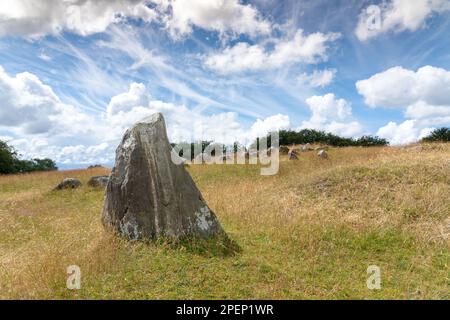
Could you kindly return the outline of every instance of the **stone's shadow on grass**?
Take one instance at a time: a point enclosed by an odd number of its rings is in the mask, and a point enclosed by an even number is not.
[[[162,244],[167,245],[170,249],[180,250],[205,257],[217,257],[221,258],[232,257],[242,252],[241,247],[236,242],[225,235],[221,235],[213,238],[189,237],[177,240],[169,239],[158,239],[150,242],[155,245]]]
[[[188,236],[181,238],[160,237],[151,239],[131,239],[110,227],[108,226],[104,226],[105,230],[111,234],[115,235],[119,239],[129,244],[139,244],[139,243],[150,246],[158,246],[169,249],[187,252],[205,257],[217,257],[221,258],[232,257],[242,252],[242,248],[224,232],[210,238],[206,238],[198,236]]]

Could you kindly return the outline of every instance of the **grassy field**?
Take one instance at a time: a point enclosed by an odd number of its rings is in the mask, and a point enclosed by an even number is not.
[[[18,176],[0,176],[0,298],[43,299],[248,299],[450,299],[450,144],[431,144],[404,148],[346,148],[329,150],[330,160],[319,160],[313,152],[302,154],[299,161],[288,161],[283,156],[278,176],[261,177],[257,166],[204,165],[190,166],[189,170],[210,206],[216,213],[234,245],[218,241],[187,243],[177,245],[165,243],[130,243],[105,231],[99,221],[105,191],[85,186],[91,176],[108,173],[103,169],[42,173]],[[77,264],[81,269],[81,290],[66,289],[66,267]],[[76,177],[85,184],[82,188],[73,191],[51,192],[52,188],[64,177]],[[378,265],[381,270],[381,290],[369,290],[366,285],[368,265]]]

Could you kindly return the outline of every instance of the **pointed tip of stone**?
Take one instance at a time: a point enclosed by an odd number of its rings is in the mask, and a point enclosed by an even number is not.
[[[164,122],[164,117],[162,113],[158,112],[159,113],[155,113],[137,122],[136,125],[141,123],[148,124],[156,123],[161,121]]]

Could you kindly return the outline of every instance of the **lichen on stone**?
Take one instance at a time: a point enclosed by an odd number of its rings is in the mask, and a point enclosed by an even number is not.
[[[207,231],[211,226],[211,213],[208,207],[207,206],[200,208],[200,211],[195,212],[195,214],[197,218],[197,224],[200,229],[204,231]]]
[[[138,225],[136,221],[128,220],[123,219],[120,223],[120,229],[121,233],[131,240],[136,240],[140,238],[140,235],[138,229]]]

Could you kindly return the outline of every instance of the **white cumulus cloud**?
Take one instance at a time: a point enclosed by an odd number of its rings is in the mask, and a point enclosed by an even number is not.
[[[271,116],[262,120],[257,118],[256,122],[252,125],[250,132],[251,132],[250,136],[251,138],[262,137],[266,136],[268,133],[280,130],[288,129],[290,126],[290,120],[288,116],[280,114],[276,114],[278,115]]]
[[[450,105],[450,96],[448,93],[450,86],[450,71],[440,68],[429,66],[425,66],[415,71],[417,72],[399,67],[395,67],[374,75],[368,79],[359,81],[355,84],[359,93],[364,97],[367,104],[372,107],[382,106],[383,107],[398,107],[403,108],[413,104],[419,101],[423,101],[429,105]]]
[[[450,95],[448,94],[450,89],[450,71],[440,68],[429,66],[424,66],[416,71],[405,69],[401,67],[395,67],[374,75],[368,79],[356,82],[356,87],[358,91],[364,98],[366,104],[373,108],[377,107],[398,108],[404,111],[404,115],[408,120],[399,125],[392,122],[380,129],[379,133],[381,137],[392,139],[394,144],[407,143],[418,140],[423,137],[423,133],[433,127],[450,124]]]
[[[132,83],[128,92],[122,93],[113,97],[107,107],[107,115],[114,115],[120,112],[126,112],[131,110],[132,108],[140,106],[147,106],[149,102],[149,98],[146,93],[146,87],[141,83]]]
[[[198,27],[210,31],[214,31],[218,32],[222,35],[231,34],[235,35],[242,34],[253,36],[270,34],[271,30],[271,23],[263,18],[256,8],[249,4],[243,4],[238,0],[154,0],[159,6],[159,10],[162,14],[164,22],[171,35],[176,39],[193,32],[193,27]]]
[[[50,87],[41,82],[39,78],[33,74],[26,72],[11,76],[0,66],[0,99],[1,103],[0,112],[0,126],[12,129],[27,134],[32,134],[64,132],[70,129],[72,133],[86,132],[85,126],[91,121],[88,117],[73,106],[63,103]]]
[[[366,9],[361,13],[357,27],[355,32],[359,40],[364,41],[378,36],[385,33],[390,32],[398,33],[406,30],[415,31],[424,26],[428,18],[430,18],[434,13],[438,13],[450,10],[450,3],[446,0],[393,0],[382,3],[379,7],[380,9],[381,18],[379,27],[368,27],[374,17],[372,15],[373,12],[367,12]]]
[[[398,145],[412,143],[424,137],[429,134],[433,130],[430,128],[422,128],[418,125],[416,120],[407,120],[402,123],[398,124],[395,122],[390,122],[385,126],[380,128],[377,133],[377,136],[387,139],[391,145]]]
[[[286,38],[272,39],[273,48],[268,48],[268,43],[251,45],[245,42],[240,42],[233,46],[225,48],[222,52],[212,54],[207,56],[204,62],[207,67],[218,72],[225,74],[246,71],[254,71],[278,68],[289,64],[298,63],[303,63],[312,64],[327,60],[327,51],[329,43],[334,41],[339,38],[339,34],[335,33],[329,33],[325,34],[320,32],[304,35],[303,30],[298,30],[292,38]]]
[[[105,31],[110,24],[117,22],[125,17],[140,18],[147,22],[154,20],[157,16],[155,11],[146,6],[151,1],[133,0],[62,0],[2,0],[0,4],[0,36],[9,35],[16,35],[30,37],[40,37],[47,34],[57,34],[64,30],[76,33],[83,36]]]
[[[330,93],[321,96],[313,96],[307,99],[306,103],[313,114],[310,119],[302,122],[300,129],[312,129],[323,130],[347,137],[352,137],[361,133],[362,127],[358,122],[352,119],[352,109],[350,103],[343,99],[336,98],[334,94]]]

